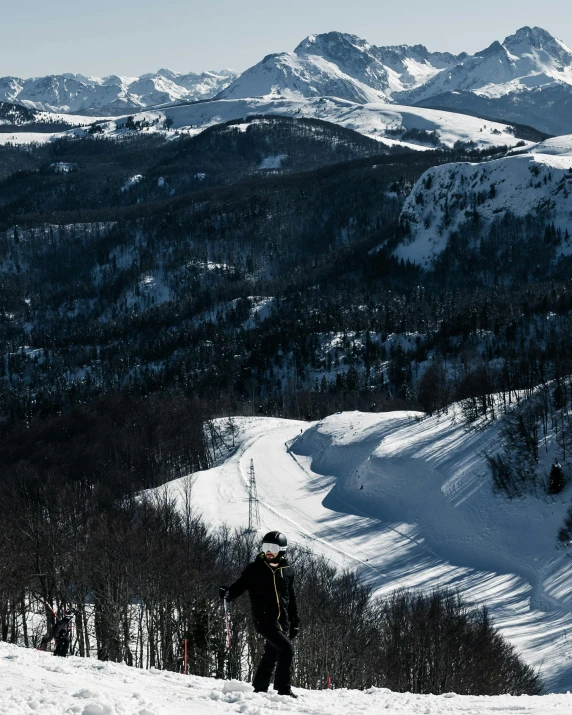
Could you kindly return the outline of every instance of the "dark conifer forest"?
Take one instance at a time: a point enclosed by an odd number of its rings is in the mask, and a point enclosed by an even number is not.
[[[389,149],[354,132],[319,121],[267,118],[216,126],[194,137],[172,141],[140,131],[119,140],[92,138],[59,140],[48,145],[1,148],[0,217],[0,325],[1,347],[0,416],[3,430],[54,416],[108,394],[145,397],[158,392],[202,401],[212,416],[231,413],[258,413],[314,419],[339,409],[379,410],[398,405],[432,410],[469,393],[486,364],[493,389],[531,388],[543,374],[568,374],[569,259],[554,259],[562,235],[536,217],[516,218],[507,213],[490,227],[469,222],[452,235],[446,251],[430,272],[396,260],[391,251],[407,234],[408,226],[399,219],[401,205],[419,176],[430,166],[455,160],[485,161],[489,156],[468,147],[422,152]],[[430,358],[435,365],[455,363],[436,399],[419,386],[420,367]]]

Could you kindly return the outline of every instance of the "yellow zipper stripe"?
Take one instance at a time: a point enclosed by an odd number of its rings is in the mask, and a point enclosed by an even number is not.
[[[275,574],[275,572],[269,564],[265,562],[267,566],[271,571],[272,572],[275,591],[276,595],[278,610],[278,616],[277,620],[279,620],[281,613],[280,605],[279,596],[277,589]]]

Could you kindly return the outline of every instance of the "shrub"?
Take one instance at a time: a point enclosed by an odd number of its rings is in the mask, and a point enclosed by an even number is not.
[[[568,546],[572,540],[572,504],[568,509],[564,522],[558,533],[558,541],[563,545]]]

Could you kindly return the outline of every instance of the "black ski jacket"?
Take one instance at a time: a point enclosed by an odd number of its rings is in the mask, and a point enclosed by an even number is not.
[[[58,620],[54,627],[53,636],[56,640],[61,637],[68,637],[72,627],[72,617],[67,617],[67,616]]]
[[[293,580],[293,573],[292,568],[284,557],[280,558],[277,566],[271,566],[267,561],[264,554],[260,554],[255,560],[246,567],[238,580],[230,586],[228,600],[234,600],[248,590],[250,599],[253,618],[256,629],[260,631],[279,622],[282,632],[287,632],[290,626],[298,628],[299,622]]]

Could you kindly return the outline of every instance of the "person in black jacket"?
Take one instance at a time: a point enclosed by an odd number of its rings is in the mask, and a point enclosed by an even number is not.
[[[53,654],[56,656],[66,657],[68,652],[70,641],[72,625],[75,614],[75,612],[71,610],[65,610],[62,616],[57,621],[54,627],[53,636],[56,642],[56,646]]]
[[[253,562],[247,565],[239,579],[229,587],[223,586],[220,590],[221,597],[231,601],[248,591],[250,598],[253,620],[256,631],[266,639],[264,654],[253,679],[254,692],[266,692],[269,687],[273,671],[276,665],[274,685],[279,694],[297,698],[291,688],[291,669],[294,653],[291,641],[299,632],[299,620],[297,610],[292,568],[285,558],[287,543],[286,537],[279,532],[269,532],[263,539],[263,550]]]

